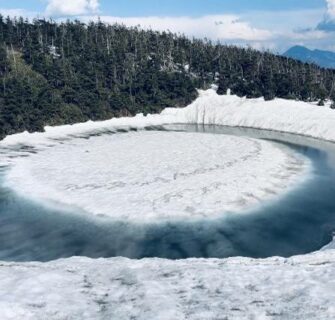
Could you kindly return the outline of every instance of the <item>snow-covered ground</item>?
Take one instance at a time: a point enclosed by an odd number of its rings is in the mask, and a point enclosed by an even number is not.
[[[85,258],[75,258],[46,263],[0,263],[0,319],[159,319],[169,320],[190,319],[302,319],[326,320],[335,318],[335,250],[327,250],[288,259],[274,258],[262,260],[236,258],[219,260],[204,259],[175,261],[150,259],[136,261],[119,258],[92,260]],[[297,133],[327,140],[335,141],[335,111],[305,103],[278,99],[267,103],[260,99],[245,100],[234,96],[219,96],[212,90],[207,90],[191,105],[184,109],[169,109],[158,115],[113,120],[96,123],[90,122],[78,125],[47,128],[46,133],[20,134],[8,137],[0,143],[0,147],[13,148],[18,144],[34,146],[41,150],[37,155],[19,161],[5,156],[10,150],[2,151],[1,163],[12,163],[14,175],[16,162],[18,170],[33,172],[37,163],[43,163],[48,152],[55,153],[64,158],[58,139],[124,126],[140,127],[172,123],[193,123],[251,127]],[[288,154],[266,143],[262,146],[260,154],[266,154],[268,148],[285,158]],[[226,140],[223,146],[218,143],[217,148],[225,148],[232,153],[234,148],[227,143],[247,143],[243,140]],[[256,142],[251,139],[246,145],[246,154],[252,153]],[[195,150],[195,155],[200,157],[193,170],[203,164],[204,158]],[[88,155],[84,155],[86,166],[92,161],[89,150]],[[213,145],[218,141],[211,140],[208,146],[213,152]],[[71,139],[65,145],[73,143],[71,147],[80,148]],[[210,161],[209,165],[216,165],[218,158]],[[214,152],[215,157],[221,156]]]
[[[80,208],[95,215],[104,215],[118,220],[140,223],[175,219],[216,218],[226,212],[236,212],[250,207],[273,197],[295,183],[306,173],[309,161],[303,157],[294,153],[288,148],[265,141],[242,137],[197,133],[140,131],[127,133],[108,135],[87,139],[76,139],[44,150],[25,158],[18,158],[6,177],[6,185],[23,195],[29,195],[29,198],[47,200]]]
[[[0,316],[2,320],[13,319],[36,320],[56,319],[69,320],[85,319],[146,320],[217,320],[222,319],[239,320],[243,319],[258,320],[268,319],[307,320],[330,320],[335,318],[335,251],[326,251],[288,259],[276,258],[257,260],[238,258],[221,260],[199,259],[174,261],[154,259],[132,260],[120,258],[91,260],[87,258],[74,258],[47,263],[2,263],[0,267]]]

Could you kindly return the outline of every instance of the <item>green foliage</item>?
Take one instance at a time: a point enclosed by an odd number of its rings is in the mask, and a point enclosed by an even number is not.
[[[100,22],[85,24],[78,21],[57,24],[53,21],[35,20],[31,23],[22,19],[17,20],[5,19],[0,16],[0,138],[8,134],[26,130],[31,131],[42,130],[45,125],[69,124],[89,120],[103,120],[113,117],[133,115],[140,112],[145,113],[159,112],[166,107],[181,107],[190,103],[197,95],[196,88],[207,88],[214,83],[219,85],[218,93],[223,94],[230,88],[234,94],[241,96],[256,97],[264,96],[267,101],[276,97],[309,100],[323,100],[330,96],[334,82],[334,71],[303,63],[264,52],[259,52],[254,50],[221,45],[164,32],[144,31],[137,28],[130,29],[120,25],[106,25]]]

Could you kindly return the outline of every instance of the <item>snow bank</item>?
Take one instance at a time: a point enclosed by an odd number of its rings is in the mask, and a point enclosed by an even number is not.
[[[151,132],[140,131],[134,132],[73,140],[44,150],[25,158],[17,159],[6,176],[6,185],[22,195],[27,195],[37,200],[43,199],[80,208],[93,215],[105,215],[118,220],[143,223],[148,221],[193,218],[216,218],[225,212],[240,211],[273,197],[293,184],[309,166],[309,161],[303,157],[293,153],[290,149],[260,140],[223,135],[175,132]]]
[[[79,123],[71,125],[65,125],[53,127],[47,126],[44,128],[46,132],[36,132],[32,133],[26,132],[10,135],[9,135],[0,141],[0,147],[6,148],[21,145],[37,146],[50,145],[53,141],[61,139],[71,138],[85,134],[104,132],[111,130],[134,128],[138,128],[139,129],[150,126],[158,126],[167,123],[176,123],[175,116],[157,114],[144,116],[143,114],[139,114],[134,117],[115,118],[104,121],[88,121],[83,123]]]
[[[120,258],[91,260],[86,258],[74,258],[47,263],[28,263],[24,264],[10,263],[2,263],[0,269],[0,316],[1,320],[18,319],[32,320],[63,319],[169,320],[244,319],[287,319],[294,320],[310,319],[327,320],[335,318],[335,250],[286,259],[276,258],[257,260],[238,258],[222,260],[200,259],[173,261],[155,259],[131,260]]]
[[[318,106],[303,102],[281,99],[276,99],[272,101],[266,101],[262,98],[256,99],[251,99],[241,98],[231,95],[225,95],[221,96],[211,89],[206,91],[200,91],[200,95],[198,99],[189,106],[183,109],[168,108],[162,112],[162,116],[174,118],[176,122],[183,123],[232,126],[237,127],[246,127],[271,130],[304,135],[324,140],[335,141],[335,111],[327,107]]]
[[[30,133],[26,132],[7,136],[4,140],[0,141],[0,147],[22,144],[29,145],[38,145],[49,142],[53,139],[57,139],[75,135],[99,131],[110,130],[120,127],[133,127],[142,128],[146,126],[181,123],[192,124],[202,124],[246,127],[280,131],[308,136],[331,141],[335,141],[335,111],[325,106],[317,106],[311,103],[281,99],[266,101],[262,98],[256,99],[239,98],[233,95],[217,95],[215,88],[204,91],[199,89],[199,96],[192,104],[185,108],[167,108],[160,114],[144,116],[140,114],[131,118],[116,118],[106,121],[94,122],[90,121],[83,123],[53,127],[45,127],[45,133]]]

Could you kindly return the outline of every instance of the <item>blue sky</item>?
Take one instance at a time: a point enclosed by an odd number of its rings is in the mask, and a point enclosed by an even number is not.
[[[295,44],[300,44],[315,48],[335,50],[335,34],[318,29],[317,25],[323,20],[335,21],[335,0],[166,0],[162,1],[156,0],[10,0],[0,0],[0,12],[4,15],[18,16],[22,15],[30,18],[46,16],[56,19],[73,18],[80,19],[84,21],[96,20],[98,16],[104,21],[110,23],[117,22],[132,26],[140,25],[144,28],[150,28],[160,30],[168,29],[175,32],[197,37],[205,37],[223,42],[244,45],[249,45],[261,49],[269,49],[275,51],[282,51]]]
[[[167,15],[188,15],[197,16],[207,14],[242,13],[249,11],[264,11],[314,9],[326,9],[326,4],[324,0],[233,0],[166,0],[162,1],[154,0],[100,0],[100,10],[104,15],[131,16],[156,15],[164,16]],[[46,6],[47,1],[39,0],[0,0],[0,8],[9,9],[19,8],[31,11],[43,12]]]
[[[305,8],[325,8],[325,2],[322,0],[307,0],[303,1],[299,0],[219,0],[167,0],[163,1],[151,0],[126,0],[122,1],[101,1],[101,10],[113,15],[121,15],[125,16],[130,15],[146,15],[150,14],[157,15],[190,15],[197,16],[207,14],[242,13],[241,12],[260,10],[291,10]]]

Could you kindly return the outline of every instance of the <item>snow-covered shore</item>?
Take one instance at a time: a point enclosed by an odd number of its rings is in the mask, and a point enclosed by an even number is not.
[[[255,99],[240,98],[233,95],[218,95],[214,89],[204,91],[199,89],[199,97],[191,104],[185,108],[166,108],[161,114],[157,114],[144,116],[140,114],[134,117],[126,118],[114,118],[110,120],[94,122],[90,121],[83,123],[53,127],[45,127],[45,132],[30,133],[26,132],[10,135],[0,142],[0,147],[14,146],[19,144],[36,145],[40,146],[50,142],[54,139],[60,139],[70,136],[106,130],[111,130],[120,127],[133,127],[142,128],[146,126],[152,126],[181,123],[192,124],[224,125],[234,127],[246,127],[284,132],[303,135],[330,141],[335,141],[335,111],[326,106],[318,106],[314,104],[299,101],[280,99],[265,102],[263,98]]]
[[[174,261],[156,259],[134,260],[119,258],[94,260],[86,258],[74,258],[47,263],[0,263],[0,316],[1,320],[14,319],[36,320],[55,319],[104,319],[127,320],[131,319],[142,320],[210,320],[229,319],[233,320],[248,319],[252,320],[273,319],[306,320],[329,320],[335,318],[335,251],[333,250],[288,259],[274,258],[259,260],[240,258],[220,260],[208,259],[197,259]]]
[[[117,320],[128,319],[176,320],[183,319],[257,319],[311,319],[326,320],[335,318],[335,250],[326,250],[315,253],[286,259],[274,258],[259,260],[244,258],[236,258],[217,260],[201,259],[174,261],[154,259],[134,260],[119,258],[93,260],[85,258],[75,258],[46,263],[0,263],[0,319],[113,319]],[[335,141],[335,111],[305,103],[279,99],[265,103],[262,99],[243,99],[233,96],[218,96],[212,89],[201,93],[199,98],[185,109],[167,109],[160,115],[142,116],[126,119],[117,119],[96,123],[90,122],[78,125],[47,128],[45,133],[21,134],[10,136],[0,142],[0,147],[10,147],[20,144],[35,146],[41,149],[58,144],[56,139],[124,126],[140,127],[174,123],[191,123],[249,127],[301,134],[325,140]],[[1,162],[11,161],[3,157]]]
[[[277,99],[265,102],[263,98],[255,99],[240,98],[232,95],[219,95],[212,89],[205,91],[201,91],[199,98],[186,108],[182,109],[176,109],[170,108],[163,111],[162,115],[167,118],[174,117],[176,122],[183,123],[192,123],[212,125],[222,125],[236,127],[245,127],[278,131],[308,136],[319,139],[331,141],[335,141],[335,111],[326,106],[317,106],[313,104],[291,100]]]

